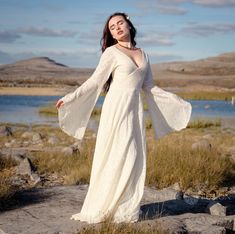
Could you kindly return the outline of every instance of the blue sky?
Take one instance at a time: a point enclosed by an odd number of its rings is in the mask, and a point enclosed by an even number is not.
[[[109,15],[117,11],[123,12],[127,13],[137,30],[137,46],[142,47],[149,55],[152,63],[157,63],[171,61],[183,61],[194,60],[218,55],[222,53],[235,51],[235,0],[192,0],[188,1],[180,0],[122,0],[118,1],[98,0],[66,0],[0,0],[0,64],[11,63],[18,60],[44,56],[49,57],[60,63],[73,67],[96,67],[101,53],[100,48],[100,40],[102,33],[104,24]]]

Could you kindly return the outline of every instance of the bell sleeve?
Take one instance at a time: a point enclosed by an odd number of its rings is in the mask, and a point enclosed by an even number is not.
[[[160,138],[173,131],[178,131],[186,127],[190,119],[192,108],[191,104],[175,94],[166,91],[162,89],[155,85],[154,85],[152,73],[149,61],[148,59],[147,72],[146,70],[144,81],[142,87],[147,104],[148,104],[149,112],[151,118],[154,131],[155,138],[156,140]]]
[[[64,103],[58,110],[58,114],[59,124],[60,128],[67,134],[77,139],[82,140],[90,117],[93,109],[102,90],[103,85],[105,84],[114,68],[116,63],[115,58],[112,54],[108,47],[102,54],[99,62],[93,74],[80,86],[73,92],[68,94],[61,98]]]

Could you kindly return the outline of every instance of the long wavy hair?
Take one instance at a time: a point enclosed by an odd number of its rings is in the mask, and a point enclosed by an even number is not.
[[[117,16],[122,16],[128,24],[130,28],[130,32],[131,42],[134,47],[136,44],[135,38],[137,30],[136,32],[136,30],[129,18],[129,16],[125,13],[119,12],[115,12],[115,13],[109,16],[105,24],[103,31],[103,35],[100,41],[102,52],[103,53],[107,47],[109,47],[117,43],[117,40],[113,38],[109,29],[109,22],[112,17]],[[108,92],[110,85],[112,81],[112,73],[109,78],[105,84],[104,85],[103,90],[106,94]]]

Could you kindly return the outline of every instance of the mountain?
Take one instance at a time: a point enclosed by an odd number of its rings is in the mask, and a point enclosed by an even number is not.
[[[185,62],[181,61],[163,63],[153,64],[151,65],[154,78],[157,84],[162,87],[193,87],[200,86],[200,88],[210,87],[235,88],[235,52],[229,52],[216,56],[198,60]],[[57,63],[53,60],[47,57],[38,57],[26,60],[22,60],[12,64],[2,65],[0,67],[0,86],[23,86],[28,85],[32,86],[55,85],[78,85],[83,83],[92,73],[95,69],[83,68],[71,68],[62,64]]]

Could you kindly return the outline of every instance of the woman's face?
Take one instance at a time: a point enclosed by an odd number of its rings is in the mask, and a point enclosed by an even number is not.
[[[108,26],[111,34],[113,37],[115,39],[119,41],[125,40],[129,40],[130,38],[130,32],[129,25],[122,15],[115,16],[110,19],[109,22]]]

